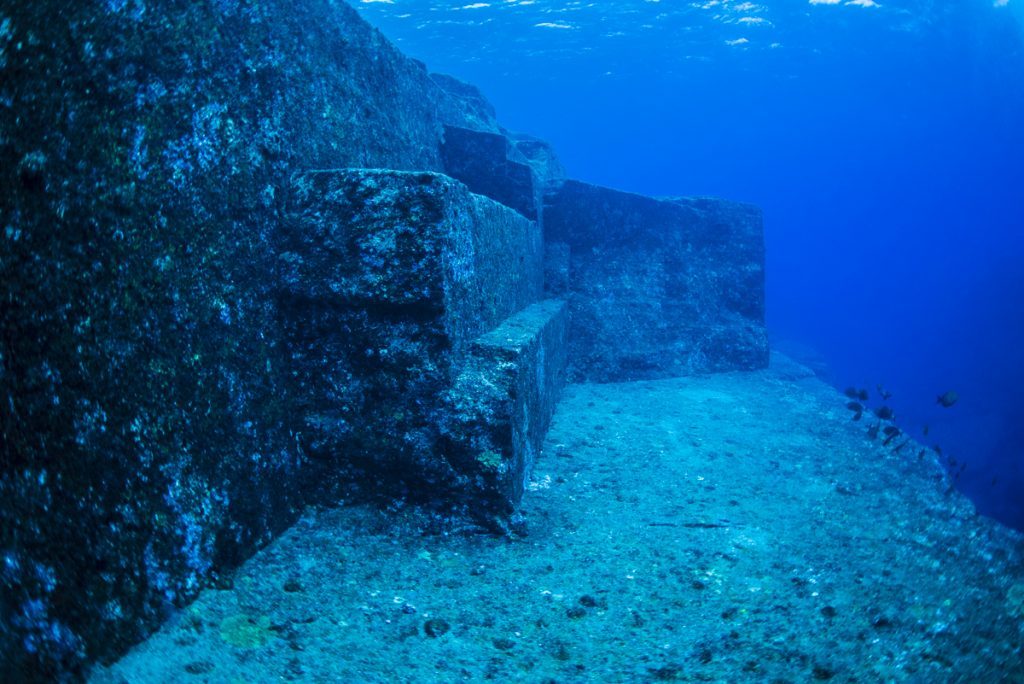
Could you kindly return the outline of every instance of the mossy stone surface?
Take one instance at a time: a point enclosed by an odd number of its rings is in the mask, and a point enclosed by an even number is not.
[[[412,507],[387,512],[357,505],[312,513],[243,567],[234,591],[205,592],[198,602],[211,619],[238,613],[238,605],[264,606],[275,624],[291,624],[296,651],[285,638],[268,643],[259,661],[229,650],[214,630],[183,648],[181,630],[172,624],[93,681],[97,684],[122,681],[172,681],[186,663],[199,659],[223,664],[222,678],[286,676],[296,657],[308,680],[368,682],[489,680],[513,682],[789,681],[990,682],[1024,680],[1024,625],[1007,600],[1024,581],[1024,536],[977,514],[933,458],[891,452],[849,419],[845,398],[792,363],[761,371],[629,383],[568,385],[523,500],[524,537],[501,539],[440,529]],[[306,593],[288,594],[280,586],[301,567]]]
[[[323,0],[295,3],[278,0],[144,3],[140,0],[73,2],[5,2],[0,9],[0,418],[0,550],[5,568],[0,593],[0,679],[73,677],[91,660],[110,658],[151,631],[170,609],[193,598],[214,573],[225,572],[290,524],[319,481],[302,451],[275,297],[276,238],[294,174],[314,168],[356,166],[439,171],[442,119],[473,126],[459,117],[469,115],[416,61],[406,58],[344,3]]]

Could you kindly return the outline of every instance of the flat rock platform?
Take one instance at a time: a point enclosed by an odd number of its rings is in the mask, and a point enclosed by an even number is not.
[[[849,417],[844,398],[793,362],[777,356],[768,370],[654,381],[566,387],[524,498],[522,536],[506,538],[431,528],[429,517],[413,508],[354,505],[308,511],[300,522],[242,566],[229,584],[209,590],[121,661],[92,675],[94,683],[193,682],[657,682],[999,682],[1024,681],[1024,537],[983,518],[954,490],[931,450],[884,447]]]

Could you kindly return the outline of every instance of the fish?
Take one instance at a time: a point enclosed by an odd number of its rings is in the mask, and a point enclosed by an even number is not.
[[[901,450],[909,444],[911,440],[909,439],[906,440],[895,447],[894,446],[893,452],[896,453],[900,452]]]
[[[869,397],[869,392],[865,389],[859,389],[857,399],[863,402],[868,401]]]
[[[926,424],[923,427],[923,435],[926,436],[929,434],[929,426],[930,425]]]
[[[883,420],[892,420],[895,418],[895,414],[891,408],[887,406],[882,406],[874,410],[875,415],[879,418]]]
[[[881,423],[879,423],[868,428],[867,433],[868,437],[873,440],[877,438],[879,430]]]
[[[902,431],[899,428],[893,425],[888,425],[882,430],[886,436],[897,435]]]
[[[960,467],[955,473],[954,479],[958,482],[963,474],[967,468],[967,463],[961,463]]]
[[[859,399],[859,392],[856,388],[852,387],[847,387],[844,391],[845,396],[851,399]]]
[[[861,413],[864,409],[863,405],[855,401],[852,401],[846,404],[846,408],[857,413]]]
[[[885,401],[892,397],[892,393],[887,390],[880,384],[876,385],[876,389],[883,401]]]
[[[957,392],[951,390],[946,392],[943,394],[938,396],[936,402],[945,408],[950,408],[958,401],[959,397]]]

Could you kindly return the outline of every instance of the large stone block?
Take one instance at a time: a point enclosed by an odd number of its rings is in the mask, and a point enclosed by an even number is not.
[[[542,290],[541,240],[538,227],[509,208],[468,191],[462,184],[439,174],[357,170],[313,172],[297,180],[292,216],[279,244],[280,313],[300,412],[306,421],[303,439],[313,458],[338,473],[357,467],[387,487],[395,481],[415,484],[415,490],[437,498],[447,495],[473,512],[475,499],[490,497],[484,486],[478,490],[472,474],[438,447],[441,426],[448,423],[440,398],[454,384],[479,337],[540,298]]]
[[[443,93],[422,65],[404,56],[344,3],[333,0],[234,2],[39,2],[4,2],[0,19],[0,267],[0,427],[0,654],[0,681],[52,681],[124,650],[161,622],[171,606],[180,605],[294,520],[318,480],[299,444],[308,431],[292,402],[290,358],[280,330],[273,274],[278,262],[274,247],[292,177],[311,168],[374,167],[440,171]],[[459,121],[486,119],[488,107],[481,103]],[[481,290],[478,308],[499,307]],[[471,339],[478,325],[466,322]]]
[[[531,220],[537,220],[540,215],[540,185],[537,181],[533,168],[525,160],[519,161],[510,157],[520,156],[506,136],[502,134],[446,125],[444,129],[444,140],[441,150],[445,173],[463,182],[474,192],[487,196],[512,208]]]
[[[438,100],[438,111],[443,124],[479,131],[501,132],[493,105],[488,101],[477,87],[449,75],[433,73],[430,77],[440,90],[441,96]]]
[[[444,432],[443,451],[472,481],[474,488],[488,493],[487,505],[481,510],[500,524],[522,496],[536,457],[540,450],[565,379],[566,358],[567,306],[563,300],[550,299],[533,305],[509,318],[498,327],[475,340],[460,375],[446,396],[446,406],[452,410]]]
[[[566,172],[553,148],[548,142],[525,133],[505,131],[518,158],[530,165],[536,177],[541,184],[546,184],[566,179]]]
[[[767,364],[767,338],[764,325],[764,253],[761,211],[749,205],[710,199],[655,199],[568,180],[551,188],[545,199],[545,237],[550,255],[568,255],[568,266],[548,267],[549,288],[565,287],[563,274],[567,271],[570,310],[570,379],[578,381],[612,381],[763,367]]]

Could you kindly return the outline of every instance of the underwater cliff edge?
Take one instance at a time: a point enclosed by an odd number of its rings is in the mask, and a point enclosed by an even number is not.
[[[92,663],[113,661],[206,587],[224,582],[233,568],[287,528],[308,504],[404,498],[424,503],[435,517],[499,531],[514,529],[516,508],[565,379],[605,381],[765,367],[762,216],[754,207],[710,200],[650,199],[566,180],[554,152],[541,140],[503,130],[478,90],[404,57],[343,2],[195,3],[173,0],[154,7],[135,2],[6,4],[0,10],[0,140],[2,457],[0,464],[0,679],[13,682],[81,679]],[[589,211],[600,223],[579,222]]]

